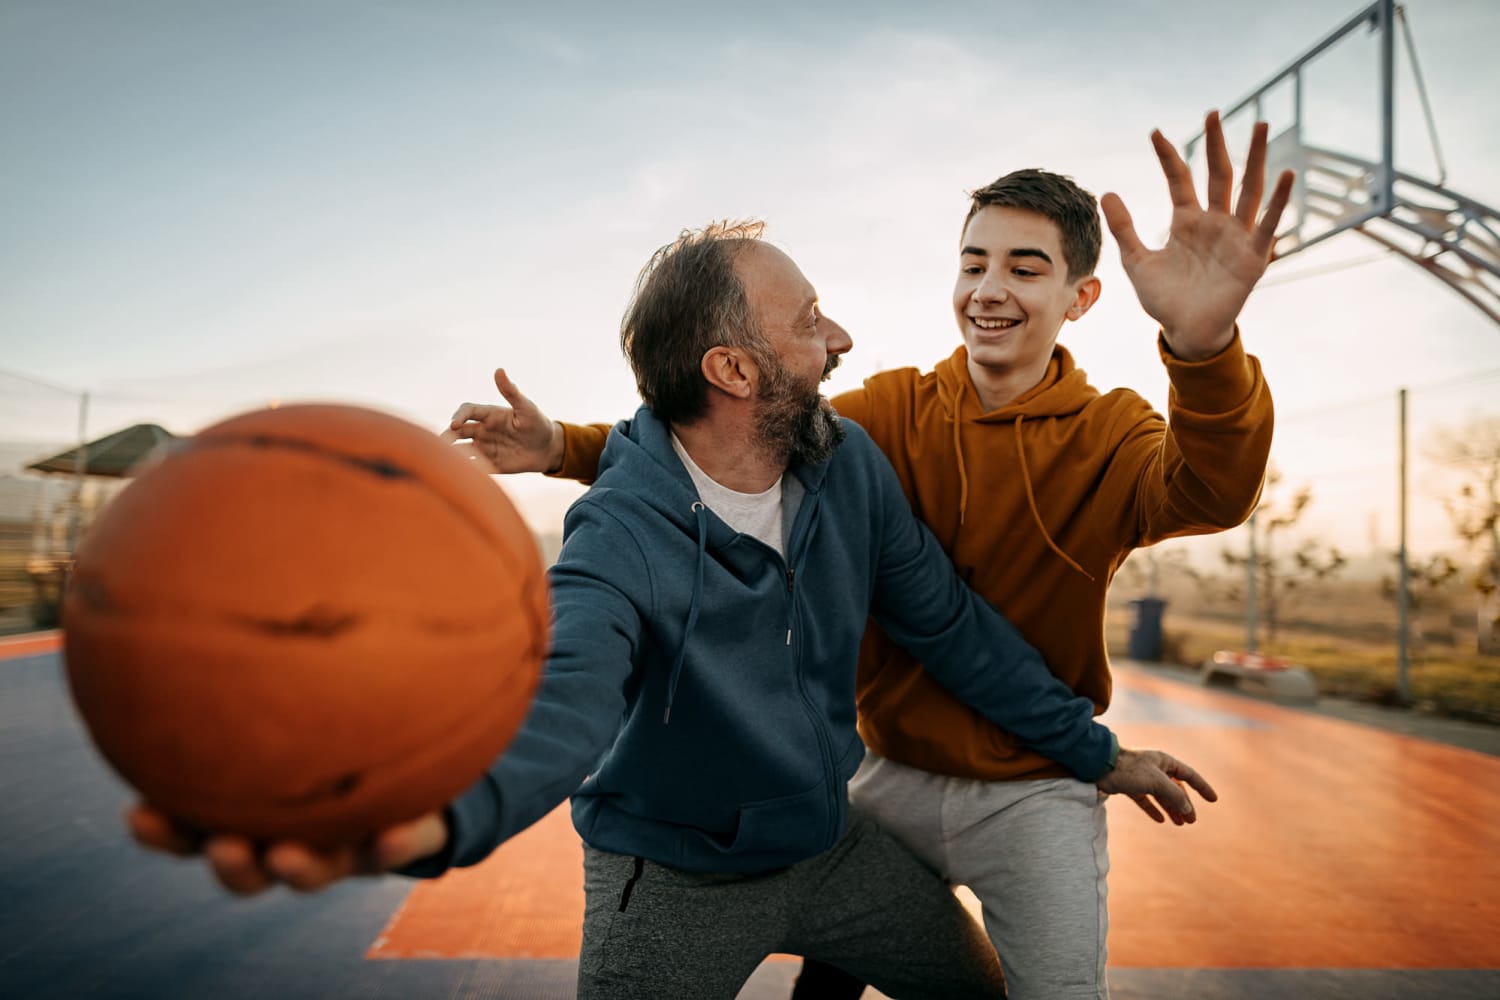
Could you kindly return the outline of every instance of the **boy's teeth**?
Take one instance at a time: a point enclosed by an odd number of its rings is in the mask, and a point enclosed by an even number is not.
[[[1004,329],[1015,325],[1018,321],[1011,319],[994,319],[975,317],[974,322],[980,327],[986,329]]]

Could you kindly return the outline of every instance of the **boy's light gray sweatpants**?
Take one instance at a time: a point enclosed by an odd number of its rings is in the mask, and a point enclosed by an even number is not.
[[[579,1000],[613,998],[731,1000],[761,961],[773,952],[806,955],[844,968],[893,998],[975,998],[1004,996],[1003,978],[995,953],[981,928],[954,897],[949,887],[879,826],[854,810],[844,837],[830,850],[789,868],[759,875],[690,873],[584,846],[586,906],[578,981]]]
[[[1106,1000],[1107,883],[1109,864],[1105,805],[1096,786],[1069,778],[1007,782],[990,782],[932,774],[868,752],[849,788],[850,799],[950,882],[968,886],[981,902],[985,924],[1004,967],[1012,1000]]]

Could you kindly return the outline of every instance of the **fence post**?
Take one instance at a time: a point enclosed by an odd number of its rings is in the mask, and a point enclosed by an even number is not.
[[[81,528],[82,510],[82,498],[88,457],[87,416],[89,400],[89,393],[80,393],[78,428],[79,441],[76,460],[72,507],[69,523],[67,543],[67,558],[71,560],[76,547]]]
[[[1409,677],[1409,621],[1410,599],[1409,558],[1407,545],[1408,510],[1407,399],[1407,390],[1402,388],[1398,390],[1398,424],[1399,436],[1398,459],[1398,522],[1397,645],[1397,692],[1399,700],[1404,704],[1411,701]]]
[[[1257,528],[1256,523],[1259,505],[1250,515],[1248,522],[1249,534],[1249,546],[1247,564],[1246,610],[1246,652],[1257,653],[1258,614],[1257,595],[1258,558],[1257,547]]]

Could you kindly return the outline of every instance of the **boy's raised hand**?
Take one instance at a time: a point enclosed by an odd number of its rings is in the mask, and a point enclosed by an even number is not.
[[[1103,215],[1120,248],[1121,262],[1144,310],[1160,323],[1170,351],[1183,360],[1203,360],[1223,350],[1232,340],[1237,315],[1269,263],[1277,226],[1290,197],[1294,174],[1285,170],[1278,178],[1265,212],[1257,221],[1264,188],[1267,129],[1265,122],[1255,124],[1238,199],[1231,208],[1233,169],[1218,112],[1208,114],[1205,125],[1208,173],[1207,206],[1198,203],[1190,168],[1160,131],[1152,132],[1152,141],[1166,178],[1174,210],[1166,246],[1153,251],[1142,245],[1123,201],[1112,192],[1100,199]]]

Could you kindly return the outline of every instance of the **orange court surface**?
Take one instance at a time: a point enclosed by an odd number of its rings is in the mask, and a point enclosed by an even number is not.
[[[1191,827],[1157,826],[1125,799],[1111,800],[1110,979],[1115,998],[1497,998],[1500,987],[1500,731],[1455,723],[1436,725],[1438,740],[1197,686],[1168,671],[1122,662],[1108,721],[1127,745],[1161,747],[1194,764],[1222,795]],[[582,911],[581,849],[562,808],[476,866],[427,883],[392,877],[354,881],[310,897],[279,890],[247,901],[224,894],[199,864],[158,857],[133,846],[118,817],[132,796],[93,752],[68,699],[55,634],[0,641],[0,883],[0,997],[446,997],[571,998]],[[758,1000],[788,996],[797,960],[777,956],[762,965],[740,996]]]

